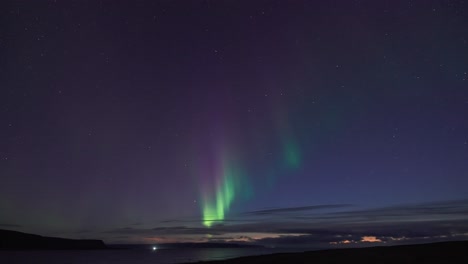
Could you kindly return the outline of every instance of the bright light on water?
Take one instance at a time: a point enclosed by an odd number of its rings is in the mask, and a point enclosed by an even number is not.
[[[153,246],[152,249],[154,251],[158,248],[155,246]]]

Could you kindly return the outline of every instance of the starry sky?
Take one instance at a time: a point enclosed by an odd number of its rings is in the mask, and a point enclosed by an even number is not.
[[[388,243],[468,239],[468,4],[463,1],[402,1],[398,0],[364,1],[287,1],[264,0],[242,1],[214,0],[174,1],[1,1],[0,15],[0,228],[75,238],[102,238],[108,243],[241,242],[267,245],[325,247],[345,244]]]

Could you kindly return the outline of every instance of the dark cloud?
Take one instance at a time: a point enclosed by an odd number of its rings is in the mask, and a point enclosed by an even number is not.
[[[15,224],[14,224],[0,223],[0,227],[3,228],[19,228],[23,226]]]
[[[174,219],[172,220],[165,220],[158,222],[161,223],[200,223],[200,219],[193,219],[189,220],[185,219]],[[255,221],[255,219],[225,219],[223,220],[206,220],[204,221],[211,222],[227,223],[230,222],[248,222]]]
[[[261,210],[246,212],[245,214],[261,215],[268,214],[283,213],[298,212],[303,211],[318,210],[333,209],[347,207],[353,206],[349,204],[333,204],[331,205],[316,205],[308,206],[296,207],[292,207],[278,208]]]
[[[74,231],[75,234],[79,234],[94,233],[95,231],[96,230],[89,229],[82,229]]]
[[[320,216],[322,219],[337,220],[347,219],[349,221],[355,220],[356,221],[366,221],[364,220],[373,221],[381,220],[383,221],[388,220],[394,222],[412,219],[413,220],[438,220],[463,219],[467,217],[468,213],[468,200],[457,200],[455,201],[451,201],[427,203],[395,206],[363,210],[359,210],[340,212],[334,212]]]
[[[144,228],[135,228],[127,227],[121,228],[105,231],[102,233],[119,234],[146,235],[160,236],[161,235],[205,235],[208,233],[215,235],[221,235],[224,233],[215,226],[213,228],[209,229],[202,227],[173,226],[171,227],[158,227],[146,229]]]
[[[245,236],[244,241],[265,245],[290,246],[304,246],[322,248],[344,240],[347,244],[358,243],[364,243],[363,237],[375,237],[376,242],[397,244],[424,241],[428,242],[458,239],[468,239],[468,201],[452,201],[453,202],[417,204],[419,205],[404,205],[382,208],[318,214],[312,216],[304,214],[310,207],[275,209],[264,213],[286,212],[291,213],[282,218],[275,215],[269,218],[264,218],[256,221],[242,222],[242,218],[237,221],[227,221],[215,224],[209,228],[198,226],[183,225],[149,228],[148,229],[127,227],[106,231],[106,233],[125,235],[168,236],[175,235],[198,236],[206,238],[206,235],[210,234],[210,241],[220,241]],[[249,233],[259,233],[270,234],[271,237],[253,240]],[[263,215],[262,211],[256,211],[252,213],[258,212]]]
[[[289,227],[285,225],[282,229],[274,229],[276,233],[285,234],[278,237],[266,238],[257,240],[254,242],[263,245],[286,246],[304,246],[320,248],[324,248],[340,242],[347,243],[341,245],[367,243],[362,239],[365,237],[373,237],[381,243],[394,244],[446,241],[453,240],[468,240],[468,219],[462,220],[413,221],[393,222],[378,222],[370,223],[366,222],[360,223],[336,223],[324,224],[317,227],[314,223],[308,224],[302,224],[298,227],[291,223]]]

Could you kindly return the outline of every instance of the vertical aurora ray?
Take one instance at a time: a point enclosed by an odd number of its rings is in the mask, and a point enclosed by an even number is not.
[[[210,227],[217,223],[224,222],[235,204],[239,206],[238,202],[250,198],[253,194],[253,187],[251,183],[273,186],[279,176],[291,173],[300,168],[302,161],[302,156],[298,141],[295,135],[291,111],[284,102],[285,98],[272,96],[271,100],[272,106],[271,110],[272,118],[268,121],[272,131],[258,130],[264,132],[273,133],[276,137],[276,141],[273,146],[280,151],[271,151],[276,155],[270,160],[275,165],[264,168],[259,168],[255,159],[255,154],[263,155],[262,150],[271,148],[269,146],[264,149],[262,143],[274,143],[267,140],[262,142],[264,135],[258,136],[258,150],[247,144],[252,142],[252,138],[257,139],[257,131],[240,131],[233,121],[225,124],[225,120],[237,120],[234,115],[229,115],[229,111],[213,111],[217,113],[224,113],[220,117],[214,118],[211,136],[202,142],[208,142],[208,145],[200,146],[198,150],[203,149],[202,155],[197,155],[200,161],[198,175],[201,180],[200,199],[201,223],[206,227]],[[248,176],[261,177],[265,175],[264,181],[249,180]],[[252,123],[252,130],[256,128]],[[251,174],[254,170],[255,175]]]
[[[282,154],[283,164],[285,164],[288,169],[298,169],[301,164],[301,152],[293,131],[293,126],[285,107],[282,103],[278,102],[276,108],[277,109],[275,112],[276,128],[278,132],[281,143],[282,149]]]
[[[283,158],[288,168],[296,169],[299,168],[301,161],[301,156],[299,148],[297,144],[293,138],[287,138],[283,140]]]
[[[202,209],[203,220],[202,222],[204,226],[208,227],[212,226],[214,222],[223,222],[235,199],[249,196],[247,190],[251,190],[244,172],[241,167],[230,160],[223,158],[221,162],[220,170],[215,174],[216,182],[213,190],[205,192],[203,196]]]

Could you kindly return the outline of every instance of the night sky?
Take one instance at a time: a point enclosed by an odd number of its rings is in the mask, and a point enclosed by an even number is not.
[[[99,238],[108,243],[219,242],[247,242],[265,245],[324,246],[370,242],[387,243],[468,239],[468,4],[464,1],[357,1],[232,1],[223,0],[165,1],[30,1],[1,1],[0,11],[0,228],[49,235],[77,238]]]

